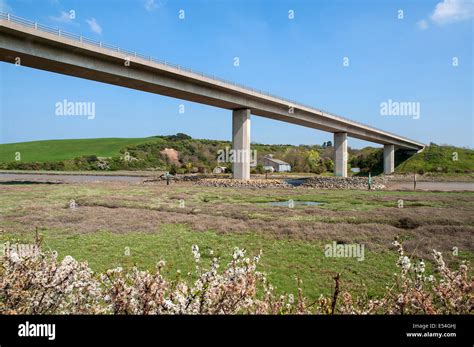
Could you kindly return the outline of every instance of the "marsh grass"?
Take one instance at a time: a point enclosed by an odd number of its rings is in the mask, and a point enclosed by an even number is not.
[[[103,231],[85,234],[56,230],[40,230],[43,241],[43,248],[47,250],[56,250],[60,257],[70,255],[79,261],[87,261],[94,271],[100,272],[119,266],[130,270],[134,265],[145,270],[153,270],[159,260],[165,260],[167,264],[163,272],[167,276],[175,275],[178,269],[183,273],[193,272],[194,262],[189,250],[193,244],[199,244],[203,261],[208,261],[215,257],[221,258],[225,262],[230,261],[230,253],[238,244],[250,254],[257,254],[261,248],[264,256],[261,261],[261,270],[266,272],[270,281],[280,293],[291,292],[296,295],[296,276],[302,280],[302,287],[309,298],[316,299],[321,294],[329,295],[332,289],[332,277],[337,273],[341,273],[346,289],[356,292],[364,290],[363,284],[367,285],[369,297],[380,294],[384,291],[384,283],[389,280],[396,269],[396,255],[392,252],[366,252],[364,261],[359,261],[355,258],[327,258],[324,254],[324,242],[311,242],[286,238],[276,239],[272,237],[254,233],[226,234],[219,234],[213,231],[195,232],[183,225],[172,224],[163,226],[158,233],[145,233],[139,232],[120,234]],[[34,232],[18,234],[4,233],[0,235],[0,240],[21,243],[32,243],[34,239]],[[130,255],[124,253],[128,246]],[[367,277],[369,272],[373,272],[373,276]]]
[[[180,268],[184,273],[193,265],[188,251],[191,244],[199,244],[206,258],[206,249],[212,249],[225,257],[235,246],[247,248],[251,253],[263,249],[262,265],[280,291],[289,291],[295,288],[295,275],[301,276],[306,294],[311,297],[330,293],[333,274],[340,271],[344,284],[354,291],[363,291],[365,284],[370,295],[380,293],[394,270],[394,258],[390,244],[396,235],[405,241],[406,252],[429,260],[433,248],[442,251],[449,264],[457,264],[462,260],[474,260],[474,193],[366,191],[318,191],[306,189],[285,189],[263,190],[199,187],[184,183],[167,186],[163,184],[142,185],[106,182],[101,183],[50,185],[0,186],[0,241],[16,240],[29,241],[35,226],[42,227],[46,245],[64,255],[69,254],[80,260],[87,260],[96,272],[117,266],[131,267],[135,264],[148,270],[161,258],[174,265],[168,269]],[[362,262],[352,259],[325,258],[322,247],[334,240],[343,243],[361,243],[365,245],[366,260]],[[318,206],[274,207],[263,204],[270,201],[320,201],[326,204]],[[68,203],[73,198],[78,204],[77,210],[71,210]],[[404,209],[397,208],[398,199],[404,199]],[[452,246],[459,249],[458,257],[451,255]],[[185,199],[185,208],[178,208],[179,199]],[[130,247],[131,256],[124,256],[125,247]]]

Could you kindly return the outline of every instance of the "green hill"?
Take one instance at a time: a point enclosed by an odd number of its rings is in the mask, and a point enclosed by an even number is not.
[[[17,152],[20,153],[22,162],[55,162],[83,156],[89,156],[94,155],[100,157],[111,157],[119,155],[121,149],[130,145],[136,145],[149,142],[160,141],[160,138],[149,137],[151,138],[112,138],[80,139],[50,140],[4,144],[0,144],[0,163],[15,162],[15,156]]]
[[[155,169],[182,173],[187,172],[210,172],[216,166],[219,150],[231,149],[231,141],[226,141],[199,139],[193,139],[185,134],[179,133],[175,135],[141,138],[117,138],[57,140],[28,142],[9,144],[0,144],[0,169],[15,170],[51,170],[64,171],[87,170],[132,170]],[[290,163],[297,172],[317,172],[321,173],[332,169],[331,150],[317,145],[312,146],[274,145],[252,144],[252,150],[256,150],[259,161],[265,154],[272,154],[275,158],[284,160]],[[21,155],[19,160],[15,160],[16,152]],[[231,169],[231,165],[227,163],[223,165]],[[264,167],[260,167],[255,170],[262,171]]]
[[[85,170],[132,170],[155,169],[182,173],[193,172],[210,172],[216,166],[219,150],[230,149],[231,145],[230,141],[224,141],[200,139],[193,139],[188,135],[179,133],[175,135],[143,138],[110,138],[88,139],[55,140],[5,144],[0,144],[0,169],[35,170],[58,170],[62,171]],[[449,146],[429,145],[422,152],[410,157],[402,151],[396,151],[395,161],[397,173],[411,173],[415,171],[419,173],[454,174],[474,174],[474,150]],[[310,172],[320,174],[333,171],[332,147],[313,145],[276,145],[252,144],[251,149],[256,151],[259,164],[265,154],[271,154],[276,158],[288,162],[296,172]],[[349,149],[349,166],[361,169],[359,175],[376,175],[383,172],[383,150],[379,147],[368,147],[361,149]],[[260,165],[254,168],[254,172],[261,172],[264,168]],[[20,160],[15,160],[16,152],[21,154]],[[231,166],[228,162],[225,166],[231,171]]]
[[[440,146],[432,143],[423,150],[422,152],[418,153],[399,164],[396,168],[396,173],[411,173],[415,171],[421,173],[425,173],[429,172],[434,173],[454,173],[461,174],[474,172],[474,150],[450,146]]]

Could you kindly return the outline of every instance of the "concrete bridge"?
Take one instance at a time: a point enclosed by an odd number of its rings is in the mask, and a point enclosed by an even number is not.
[[[336,176],[347,176],[347,140],[348,136],[384,145],[384,173],[389,174],[394,171],[394,154],[396,148],[405,150],[418,151],[425,147],[421,143],[304,105],[230,82],[187,69],[126,50],[55,29],[5,13],[0,12],[0,61],[16,63],[29,67],[163,95],[226,109],[232,110],[233,120],[232,142],[234,151],[248,155],[239,155],[240,160],[233,163],[234,178],[246,180],[250,178],[250,114],[334,133],[334,159]]]

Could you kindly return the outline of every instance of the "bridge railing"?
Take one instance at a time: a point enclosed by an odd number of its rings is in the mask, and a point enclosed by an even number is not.
[[[129,57],[136,57],[153,62],[157,63],[177,69],[181,71],[188,72],[223,83],[274,98],[287,103],[289,107],[297,108],[302,107],[309,109],[314,112],[323,114],[338,120],[373,129],[406,141],[413,142],[413,141],[390,132],[373,127],[357,121],[352,120],[336,114],[290,99],[273,94],[238,83],[188,68],[167,61],[154,58],[150,56],[143,55],[136,52],[123,49],[117,46],[112,45],[61,30],[57,28],[54,28],[1,11],[0,12],[0,19],[9,21],[41,31],[83,43],[125,54]]]

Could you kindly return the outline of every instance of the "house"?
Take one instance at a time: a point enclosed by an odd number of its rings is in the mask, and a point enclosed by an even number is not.
[[[262,164],[264,167],[271,167],[273,168],[275,172],[290,172],[291,170],[291,165],[283,161],[278,159],[274,159],[272,155],[270,154],[265,156],[264,156],[262,160]]]

